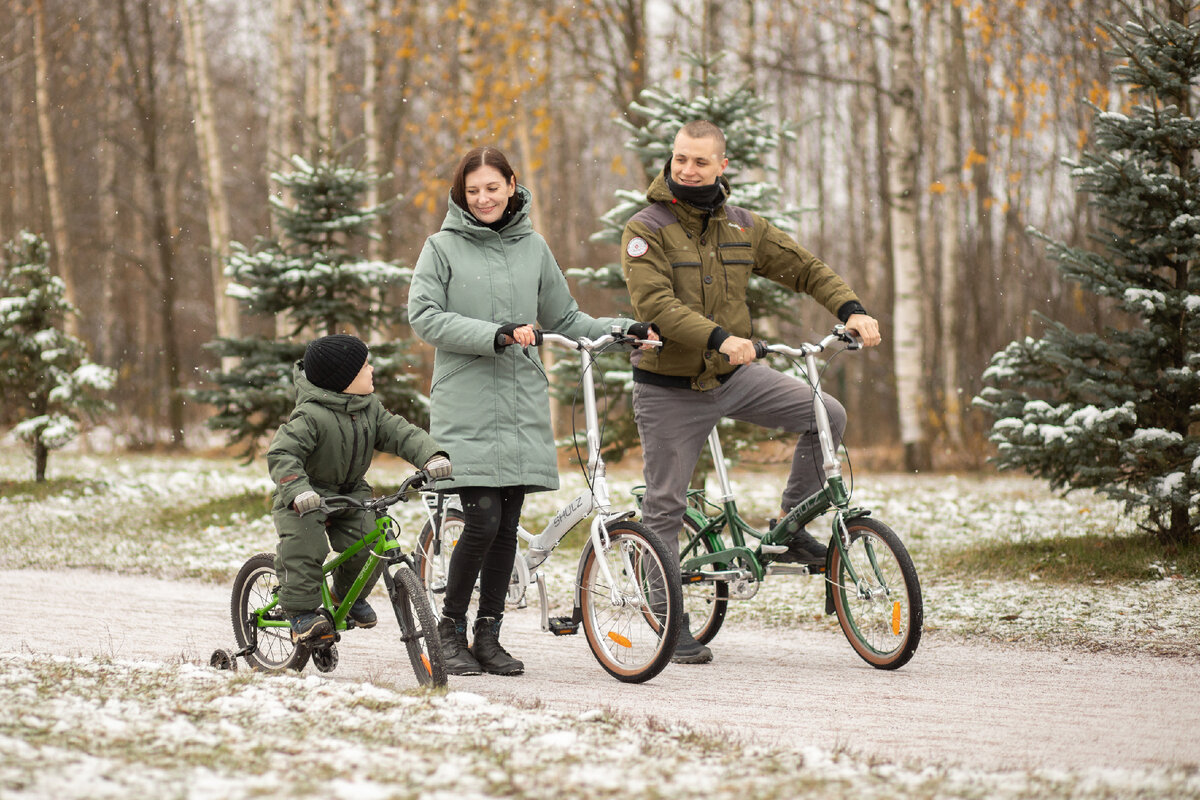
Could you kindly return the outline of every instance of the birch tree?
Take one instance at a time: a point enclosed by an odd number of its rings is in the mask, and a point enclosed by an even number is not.
[[[50,59],[47,38],[44,0],[34,0],[35,92],[38,126],[41,143],[42,166],[46,185],[58,276],[63,280],[65,301],[77,309],[75,281],[72,272],[72,254],[65,207],[62,196],[54,127],[51,115],[52,104],[49,94],[50,72]],[[66,315],[64,324],[67,335],[74,337],[80,334],[76,314]]]
[[[892,254],[895,284],[893,337],[901,442],[904,448],[906,470],[928,469],[928,452],[922,417],[927,410],[923,388],[924,353],[923,342],[924,327],[921,310],[922,287],[917,222],[917,158],[916,75],[912,18],[908,0],[891,0],[892,100],[889,118],[889,218],[892,235]]]
[[[961,245],[962,163],[961,108],[965,76],[965,58],[963,51],[961,12],[957,6],[950,4],[942,8],[933,7],[934,23],[937,34],[939,87],[937,105],[939,135],[940,173],[936,186],[940,187],[941,207],[939,262],[940,353],[942,365],[943,416],[948,443],[955,448],[962,446],[962,409],[959,395],[961,388],[959,370],[959,279],[963,254]]]
[[[205,189],[209,242],[209,262],[213,288],[216,333],[218,337],[237,337],[240,330],[237,304],[225,293],[228,286],[222,259],[227,250],[230,238],[230,223],[227,198],[223,182],[224,171],[213,109],[213,100],[204,33],[204,0],[179,0],[178,7],[182,19],[186,69],[194,114],[194,130],[201,161],[201,173]],[[232,369],[235,361],[222,365],[224,372]]]

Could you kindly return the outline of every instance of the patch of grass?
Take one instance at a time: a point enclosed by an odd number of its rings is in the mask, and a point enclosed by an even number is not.
[[[1045,581],[1062,584],[1089,582],[1117,583],[1176,576],[1188,579],[1200,579],[1200,546],[1167,552],[1152,536],[1114,537],[1094,534],[1019,542],[986,541],[969,548],[945,553],[939,560],[941,569],[957,577],[1022,578],[1034,574]]]
[[[57,496],[77,496],[102,492],[108,487],[104,481],[76,478],[53,478],[40,482],[29,480],[0,480],[0,496],[8,498],[22,497],[34,501],[40,501]]]
[[[250,491],[239,494],[220,498],[215,498],[194,506],[180,506],[165,509],[160,513],[158,521],[163,527],[178,530],[202,529],[209,526],[228,526],[240,520],[256,519],[270,512],[272,499],[269,493]]]

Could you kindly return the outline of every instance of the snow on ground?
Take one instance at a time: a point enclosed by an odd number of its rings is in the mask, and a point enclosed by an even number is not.
[[[361,799],[401,797],[671,797],[704,789],[710,798],[920,795],[924,797],[1200,797],[1200,774],[1195,770],[986,773],[852,758],[838,751],[735,745],[685,728],[613,718],[601,708],[575,719],[545,708],[496,703],[466,692],[403,692],[384,683],[335,682],[318,675],[219,674],[206,666],[6,654],[0,648],[0,796],[27,798],[118,797],[133,792],[160,797],[266,797],[323,796]],[[1030,643],[1182,654],[1200,653],[1200,582],[1176,578],[1171,564],[1147,564],[1147,579],[1123,585],[1052,586],[1018,574],[1010,580],[966,581],[923,568],[923,558],[990,538],[1017,540],[1132,529],[1117,506],[1087,492],[1060,498],[1030,479],[871,475],[859,477],[854,500],[899,531],[911,551],[924,587],[927,631]],[[197,577],[228,584],[246,556],[274,548],[275,532],[266,513],[185,531],[161,524],[162,510],[271,489],[263,464],[147,455],[91,456],[55,452],[50,474],[84,480],[80,489],[42,501],[0,496],[0,569],[86,567],[166,578]],[[753,600],[731,604],[730,623],[826,627],[837,623],[822,614],[823,589],[819,579],[771,579]],[[772,480],[734,473],[744,513],[752,521],[772,514],[777,498]],[[547,563],[552,605],[566,606],[577,552],[566,546]],[[577,472],[565,472],[563,491],[531,497],[526,518],[542,520],[583,485]],[[0,477],[25,477],[31,472],[22,450],[0,447]],[[410,543],[424,519],[420,503],[395,508]],[[389,459],[372,471],[375,482],[397,485],[411,469]],[[611,473],[615,498],[624,498],[639,476],[618,468]]]
[[[127,797],[232,798],[323,797],[351,800],[394,798],[607,798],[692,796],[701,787],[706,798],[927,797],[1200,797],[1200,775],[1191,770],[1001,773],[865,762],[815,748],[741,747],[682,728],[613,719],[600,709],[573,717],[551,710],[495,703],[471,692],[403,692],[377,684],[337,682],[318,675],[224,673],[193,665],[0,655],[0,792],[6,797],[61,799]]]

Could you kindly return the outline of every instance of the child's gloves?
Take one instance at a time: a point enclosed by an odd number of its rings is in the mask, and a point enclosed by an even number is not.
[[[321,498],[315,491],[309,490],[297,496],[293,502],[293,507],[298,513],[303,514],[320,508]]]
[[[452,473],[452,466],[448,456],[437,454],[424,464],[423,470],[427,472],[431,478],[436,480],[451,477]]]

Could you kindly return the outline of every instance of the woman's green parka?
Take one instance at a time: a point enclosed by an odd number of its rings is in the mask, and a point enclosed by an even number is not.
[[[497,353],[494,343],[498,327],[507,323],[533,323],[570,336],[596,338],[609,332],[614,324],[624,332],[634,320],[592,317],[580,311],[545,240],[534,231],[528,215],[531,196],[525,187],[517,185],[522,207],[499,232],[481,223],[451,200],[442,229],[428,238],[417,262],[410,288],[409,316],[414,332],[437,349],[431,385],[431,433],[454,463],[453,487],[527,486],[530,490],[558,489],[558,471],[550,415],[548,379],[536,348],[507,347]]]

